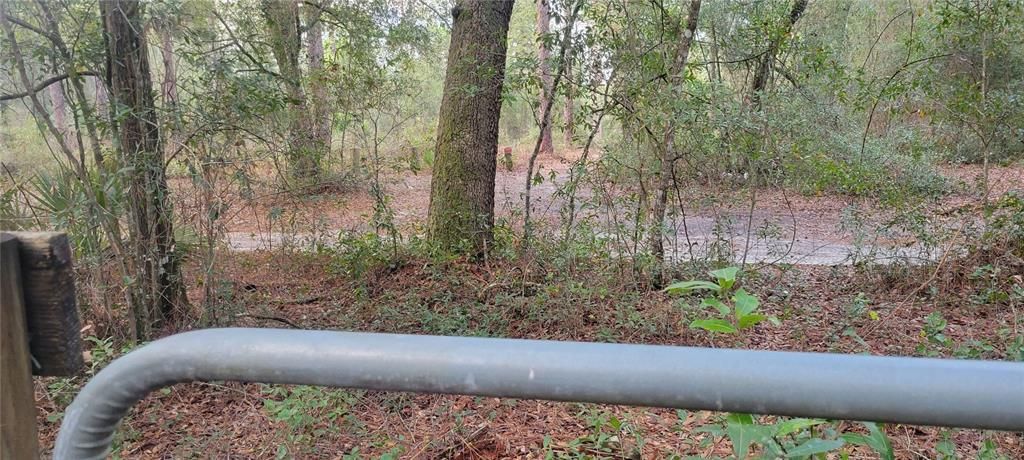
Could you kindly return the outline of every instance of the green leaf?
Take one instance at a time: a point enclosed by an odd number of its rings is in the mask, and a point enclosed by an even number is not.
[[[832,440],[816,439],[811,439],[787,451],[787,457],[791,458],[796,457],[806,457],[835,450],[845,445],[845,441],[841,439]]]
[[[727,267],[709,272],[710,275],[716,279],[724,291],[730,288],[734,285],[739,269],[738,267]]]
[[[739,318],[738,322],[738,326],[740,330],[746,329],[752,327],[768,318],[764,315],[758,314],[751,314]]]
[[[825,423],[825,420],[817,419],[810,419],[798,418],[784,421],[776,425],[776,431],[775,436],[780,437],[799,432],[811,427],[824,423]]]
[[[758,425],[754,423],[753,417],[748,414],[730,414],[727,418],[726,434],[732,444],[735,457],[739,459],[747,459],[750,443],[763,443],[767,440],[770,440],[774,430],[773,426]]]
[[[751,425],[755,423],[755,421],[752,415],[744,413],[730,413],[727,417],[727,422],[730,423],[749,424]]]
[[[936,445],[936,452],[941,455],[938,457],[941,459],[953,459],[957,458],[956,453],[956,447],[954,443],[947,437],[941,441]]]
[[[711,307],[716,309],[720,314],[724,315],[728,315],[730,312],[730,308],[718,299],[714,298],[706,298],[702,300],[701,305],[703,307]]]
[[[867,436],[853,433],[849,433],[841,435],[842,439],[851,444],[867,446],[879,454],[882,460],[894,460],[894,455],[891,443],[889,439],[876,423],[870,422],[860,422],[870,432]]]
[[[690,324],[690,328],[697,328],[713,332],[732,333],[737,333],[736,329],[731,324],[724,320],[718,319],[709,319],[707,320],[698,320],[694,321]]]
[[[676,282],[668,286],[663,290],[672,294],[685,294],[697,290],[707,290],[718,291],[721,287],[714,283],[706,281],[693,280],[691,281]]]
[[[735,312],[737,319],[744,317],[755,311],[759,305],[759,300],[755,297],[751,295],[741,288],[736,292],[732,298],[735,304]]]

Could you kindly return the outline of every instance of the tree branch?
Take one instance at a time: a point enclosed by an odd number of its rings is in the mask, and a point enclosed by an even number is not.
[[[239,51],[245,57],[262,72],[273,76],[280,79],[283,78],[280,74],[269,69],[264,66],[261,61],[252,56],[244,47],[235,35],[230,27],[220,14],[214,9],[213,14],[224,28],[229,37],[235,46]]]
[[[66,74],[62,74],[45,79],[34,87],[26,91],[18,93],[4,94],[0,94],[0,101],[19,99],[35,94],[45,89],[51,85],[72,77]],[[83,71],[77,74],[81,75],[99,76],[97,73],[89,71]]]
[[[58,40],[54,36],[42,29],[36,26],[32,25],[17,18],[11,16],[7,16],[7,20],[11,23],[18,26],[33,32],[37,34],[46,38],[52,42],[56,42]]]

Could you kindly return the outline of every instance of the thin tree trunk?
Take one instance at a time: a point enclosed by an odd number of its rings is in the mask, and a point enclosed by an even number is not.
[[[109,96],[107,90],[106,85],[102,79],[98,77],[92,77],[94,88],[94,97],[96,112],[101,114],[105,114],[109,107]]]
[[[563,132],[565,148],[570,150],[573,146],[574,128],[574,89],[572,59],[567,57],[565,64],[565,78],[571,83],[567,89],[565,103],[563,109],[563,119],[564,127]]]
[[[452,10],[453,22],[442,101],[440,107],[428,219],[429,238],[443,250],[479,255],[485,254],[492,241],[497,144],[506,55],[508,28],[514,0],[460,0]],[[479,88],[473,92],[465,88]]]
[[[67,121],[67,103],[64,94],[63,87],[63,83],[59,82],[48,87],[54,123],[66,143],[73,149],[77,149],[77,144],[69,129]]]
[[[160,47],[163,72],[163,78],[161,84],[162,108],[164,112],[170,119],[166,126],[164,134],[168,150],[173,151],[179,148],[179,136],[181,129],[177,112],[178,104],[177,75],[172,32],[173,24],[163,23],[156,28],[160,39]]]
[[[49,38],[60,56],[64,61],[69,77],[67,81],[71,84],[72,93],[76,103],[72,105],[76,122],[79,119],[84,123],[96,165],[102,166],[102,153],[93,108],[87,101],[82,77],[79,72],[78,67],[74,62],[75,58],[63,39],[58,22],[51,6],[43,0],[37,0],[36,4],[39,9],[45,25],[49,33]],[[80,132],[76,132],[74,147],[78,149],[80,157],[85,157],[80,140]]]
[[[158,28],[158,32],[161,40],[160,48],[164,73],[161,88],[163,108],[170,111],[175,110],[178,100],[176,67],[171,26],[164,25]]]
[[[552,76],[550,72],[550,52],[547,45],[547,40],[550,29],[550,17],[548,0],[537,0],[537,24],[536,28],[538,37],[538,70],[541,83],[540,106],[541,110],[549,105],[549,101],[554,98]],[[541,123],[540,129],[541,143],[541,153],[549,155],[553,154],[552,130],[550,124]]]
[[[672,185],[674,164],[679,155],[676,145],[676,132],[681,114],[674,112],[669,120],[664,137],[660,172],[657,178],[656,196],[653,205],[653,215],[649,237],[651,249],[656,258],[655,270],[652,277],[656,285],[662,285],[662,266],[664,262],[664,233],[668,194]],[[675,36],[679,39],[668,77],[673,101],[679,101],[683,95],[682,87],[689,53],[696,31],[701,4],[701,0],[691,0],[685,29],[680,31],[678,22],[675,26],[677,32]]]
[[[722,77],[718,37],[717,31],[714,25],[713,21],[710,29],[711,49],[712,58],[713,62],[711,66],[710,79],[713,81],[718,81],[720,84],[723,80]]]
[[[524,200],[524,235],[521,248],[524,252],[530,248],[532,235],[531,210],[532,212],[531,195],[535,162],[542,149],[544,136],[540,135],[537,139],[534,149],[528,161]],[[556,89],[564,75],[566,56],[570,45],[572,29],[583,2],[578,0],[573,7],[561,39],[559,57],[559,66],[552,83],[552,90]],[[550,127],[550,113],[553,103],[553,98],[549,98],[541,109],[541,132],[546,127]]]
[[[983,28],[981,42],[981,97],[982,117],[987,116],[988,84],[988,35],[982,19]],[[990,170],[990,151],[989,144],[992,138],[990,134],[988,138],[982,137],[983,177],[983,206],[987,209],[989,205],[990,189],[990,184],[989,180]],[[982,4],[978,2],[979,15],[979,19],[983,18]],[[979,124],[979,134],[983,133],[984,127]]]
[[[166,180],[163,153],[158,125],[142,19],[142,5],[136,0],[110,0],[100,2],[103,13],[109,56],[112,97],[117,106],[128,114],[119,119],[117,146],[124,166],[128,167],[126,187],[129,211],[128,223],[134,249],[135,275],[132,285],[136,299],[136,338],[143,340],[150,338],[153,330],[160,327],[167,321],[180,318],[186,311],[182,308],[187,305],[173,233],[171,204]]]
[[[321,9],[314,7],[307,7],[307,33],[306,37],[307,53],[307,63],[309,71],[309,87],[312,98],[310,103],[313,116],[312,125],[315,138],[316,148],[326,153],[330,151],[332,140],[332,117],[323,67],[324,63],[323,28],[320,19]]]

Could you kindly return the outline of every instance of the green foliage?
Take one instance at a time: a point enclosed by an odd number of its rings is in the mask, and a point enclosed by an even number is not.
[[[564,445],[556,446],[550,436],[545,437],[542,445],[545,460],[584,460],[608,458],[636,458],[644,445],[644,438],[635,426],[620,418],[604,411],[596,410],[585,410],[582,415],[589,428],[589,432],[581,437],[571,440]]]
[[[809,419],[783,419],[773,424],[765,425],[759,424],[752,416],[745,414],[730,414],[725,421],[725,432],[732,445],[735,457],[739,459],[749,458],[749,449],[752,444],[761,451],[759,458],[819,458],[819,455],[839,450],[848,444],[868,446],[883,459],[893,460],[892,447],[887,437],[875,423],[863,423],[868,432],[868,436],[857,433],[836,433],[831,424],[823,420]]]
[[[970,244],[968,251],[981,256],[984,262],[1005,264],[1024,259],[1024,196],[1018,191],[1011,191],[992,202],[984,212],[989,224],[983,229],[982,236]],[[1021,264],[1014,265],[1019,268]]]
[[[957,342],[947,335],[948,322],[940,312],[936,311],[929,314],[925,319],[925,324],[919,334],[920,342],[916,348],[916,352],[920,355],[932,357],[946,357],[950,356],[962,359],[1007,359],[1019,362],[1024,357],[1022,345],[1024,345],[1024,335],[1016,334],[1009,330],[1000,331],[995,345],[981,339],[972,339],[961,342]]]
[[[353,235],[343,233],[338,236],[337,243],[331,246],[319,248],[321,252],[331,254],[332,262],[329,268],[332,272],[356,279],[363,279],[371,272],[386,266],[395,261],[391,246],[376,233],[368,233]]]
[[[84,338],[84,346],[89,348],[86,352],[86,368],[81,375],[70,377],[62,377],[51,379],[47,384],[47,390],[60,409],[47,415],[47,422],[58,424],[63,416],[63,408],[69,405],[77,394],[80,388],[84,384],[117,357],[129,352],[133,349],[126,346],[119,349],[115,346],[112,337],[99,338],[91,335]]]
[[[277,458],[288,458],[310,453],[309,449],[320,439],[339,430],[338,424],[348,417],[350,407],[358,402],[359,395],[343,390],[328,389],[312,386],[264,386],[263,407],[269,417],[285,426],[285,443],[280,445],[277,451]]]
[[[101,227],[100,219],[105,219],[100,214],[119,216],[124,212],[126,204],[122,186],[117,175],[103,176],[94,170],[89,176],[89,183],[83,184],[71,170],[62,169],[53,174],[40,171],[21,191],[31,197],[37,210],[35,216],[46,220],[37,223],[45,228],[57,228],[67,232],[71,240],[71,244],[80,258],[91,261],[102,257],[108,243]]]
[[[740,271],[739,267],[728,267],[708,273],[717,281],[713,282],[699,280],[676,282],[666,287],[665,291],[671,294],[680,295],[703,290],[712,291],[713,297],[703,298],[700,303],[701,307],[708,307],[716,311],[720,317],[696,320],[690,323],[690,327],[702,329],[710,332],[734,334],[753,327],[766,320],[777,325],[781,322],[773,316],[767,316],[758,312],[760,301],[743,288],[733,289]]]
[[[1024,139],[1021,135],[1021,128],[1024,124],[1024,101],[1019,96],[1024,86],[1021,70],[1024,66],[1024,51],[1020,45],[1020,37],[1024,30],[1024,6],[1015,0],[992,0],[984,2],[951,1],[939,2],[931,6],[925,46],[941,49],[949,56],[922,70],[922,90],[926,98],[922,104],[934,114],[933,124],[948,156],[955,161],[973,162],[1018,160],[1024,157]]]
[[[871,422],[862,422],[861,424],[868,430],[868,435],[853,433],[845,433],[840,437],[849,444],[860,445],[869,447],[884,460],[893,460],[894,456],[892,444],[879,425]]]

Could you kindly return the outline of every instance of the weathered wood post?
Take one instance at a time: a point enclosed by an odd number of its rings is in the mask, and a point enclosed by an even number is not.
[[[59,376],[75,375],[83,364],[80,329],[75,295],[71,247],[65,234],[46,232],[33,233],[19,232],[2,232],[0,236],[0,348],[0,399],[3,403],[0,416],[0,459],[30,459],[38,457],[36,421],[32,375]]]
[[[38,457],[38,438],[36,428],[36,417],[32,379],[32,369],[21,279],[17,240],[12,234],[2,233],[0,237],[0,331],[0,356],[0,388],[2,404],[0,410],[0,457],[6,459],[29,459]]]

